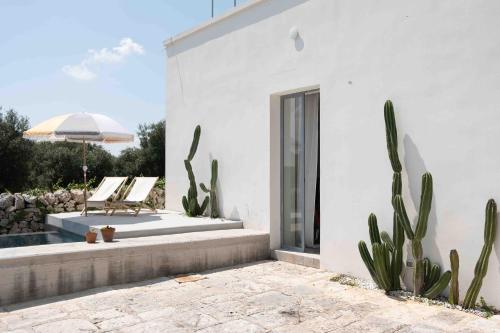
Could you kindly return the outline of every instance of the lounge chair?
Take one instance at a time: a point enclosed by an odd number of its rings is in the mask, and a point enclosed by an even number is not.
[[[103,179],[91,197],[87,199],[87,208],[100,208],[104,209],[106,215],[111,208],[110,207],[111,202],[117,199],[119,195],[122,188],[127,181],[127,177],[104,177]],[[81,215],[84,214],[85,210],[81,211]]]
[[[145,203],[154,187],[159,177],[135,177],[125,191],[123,197],[124,199],[111,202],[111,215],[113,215],[116,210],[130,210],[134,211],[134,216],[137,216],[141,209],[145,208],[150,209],[154,212],[156,212],[156,208],[152,202],[152,207],[145,205]]]

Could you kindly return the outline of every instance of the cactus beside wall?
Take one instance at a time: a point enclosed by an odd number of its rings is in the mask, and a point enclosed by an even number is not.
[[[489,257],[492,251],[494,241],[495,241],[497,218],[496,219],[497,209],[495,201],[491,199],[487,202],[485,216],[484,243],[480,256],[476,264],[474,272],[474,277],[468,289],[462,306],[467,309],[475,307],[477,298],[482,285],[483,279],[487,273]]]
[[[204,211],[205,211],[209,201],[209,197],[206,196],[201,206],[199,205],[198,201],[198,197],[197,186],[191,164],[192,159],[193,159],[197,149],[201,133],[201,128],[198,124],[195,129],[193,139],[187,159],[183,161],[188,174],[188,178],[190,184],[187,197],[183,196],[182,200],[182,204],[185,211],[187,215],[192,217],[202,215]]]
[[[457,250],[456,249],[450,251],[451,278],[450,290],[449,295],[449,303],[455,305],[459,304],[459,282],[458,278],[459,270],[459,258]]]
[[[219,218],[219,213],[217,195],[217,188],[218,168],[218,164],[217,160],[213,160],[211,164],[211,173],[210,190],[203,184],[205,183],[200,183],[200,187],[205,193],[209,193],[210,201],[210,218]]]
[[[375,276],[372,272],[368,249],[363,241],[359,242],[358,246],[361,256],[374,280],[379,287],[387,291],[401,289],[400,278],[403,266],[403,256],[404,232],[401,225],[397,220],[397,215],[395,211],[393,214],[393,235],[392,239],[386,231],[379,233],[375,215],[371,214],[369,218],[369,230],[374,256],[374,268],[377,263],[377,258],[374,246],[375,243],[382,245],[379,249],[377,245],[377,255],[383,252],[385,256],[389,257],[389,261],[386,265],[388,272],[382,272],[380,266],[379,271],[375,271]],[[386,101],[384,108],[384,114],[386,133],[386,138],[388,153],[393,171],[392,192],[391,203],[396,195],[400,195],[402,186],[401,177],[401,164],[399,160],[397,149],[397,132],[395,124],[394,110],[391,101]],[[389,283],[385,279],[386,274],[389,278]],[[385,276],[378,276],[382,274]]]

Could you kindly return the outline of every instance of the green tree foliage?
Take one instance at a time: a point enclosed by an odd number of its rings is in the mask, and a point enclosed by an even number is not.
[[[31,160],[35,162],[32,166],[29,182],[30,187],[44,188],[53,190],[57,186],[66,186],[70,183],[81,183],[83,179],[82,163],[83,145],[80,143],[62,142],[39,142],[33,146],[33,150]],[[105,176],[110,176],[114,175],[114,157],[100,146],[92,144],[88,146],[87,164],[88,166],[88,179],[94,178],[99,181]]]
[[[127,148],[122,150],[120,154],[116,159],[115,164],[115,171],[116,175],[127,176],[131,178],[135,176],[139,176],[143,173],[142,168],[144,164],[143,159],[143,154],[141,149],[137,148]]]
[[[83,147],[81,143],[59,142],[33,142],[22,138],[22,133],[29,128],[28,119],[11,110],[3,112],[0,106],[0,192],[9,191],[14,192],[23,191],[35,188],[52,190],[58,187],[66,187],[71,184],[83,183],[82,159]],[[140,125],[138,133],[140,148],[128,148],[123,150],[118,157],[114,157],[101,146],[93,144],[88,145],[87,163],[88,167],[88,179],[95,179],[96,183],[100,182],[103,177],[116,175],[133,177],[138,176],[164,176],[165,171],[165,120],[157,123]]]
[[[10,191],[14,192],[22,190],[29,175],[31,162],[29,158],[32,145],[32,143],[22,138],[22,133],[29,128],[29,122],[27,118],[21,116],[12,109],[3,112],[0,106],[0,192]]]
[[[161,122],[146,125],[146,124],[139,125],[138,136],[140,141],[140,145],[142,153],[142,163],[141,170],[144,176],[163,176],[165,173],[165,121],[159,121]]]

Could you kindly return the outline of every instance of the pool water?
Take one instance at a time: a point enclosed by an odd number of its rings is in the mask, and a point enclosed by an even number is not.
[[[0,248],[4,248],[17,247],[39,245],[62,243],[77,242],[83,241],[85,237],[78,235],[62,230],[58,230],[56,231],[51,231],[35,233],[24,234],[2,235],[0,237]]]

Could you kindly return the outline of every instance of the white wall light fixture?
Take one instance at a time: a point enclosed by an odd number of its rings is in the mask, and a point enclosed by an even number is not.
[[[294,27],[291,27],[289,31],[289,35],[290,39],[295,40],[296,40],[299,35],[299,32],[297,27],[296,26],[292,26]]]

